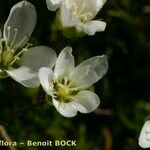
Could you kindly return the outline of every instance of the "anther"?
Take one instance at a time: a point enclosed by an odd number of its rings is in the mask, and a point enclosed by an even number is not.
[[[21,49],[25,52],[27,52],[29,50],[26,48]]]
[[[16,37],[17,39],[18,29],[16,27],[14,30],[14,36],[12,41],[11,42],[10,47],[13,47],[15,43]]]
[[[27,49],[32,46],[34,45],[30,43],[27,43],[26,47],[24,48]]]
[[[8,32],[8,36],[6,42],[6,46],[10,45],[9,44],[10,38],[10,34],[11,26],[7,26],[6,28]]]
[[[24,41],[28,39],[28,38],[27,34],[19,43],[14,45],[13,49],[17,49],[22,45]]]
[[[17,60],[21,59],[17,56],[14,56],[15,61],[16,60]]]
[[[0,55],[2,52],[3,48],[3,44],[2,44],[4,41],[3,37],[1,40],[0,38]]]
[[[11,47],[7,47],[7,49],[10,53],[14,53],[15,51],[12,49],[9,48]]]
[[[64,78],[64,85],[67,86],[68,82],[68,80],[66,76]]]
[[[16,61],[20,59],[20,57],[19,59],[20,55],[24,54],[23,53],[28,51],[28,49],[27,48],[23,48],[21,51],[14,56],[14,60],[9,64],[12,65],[16,62],[14,61]]]

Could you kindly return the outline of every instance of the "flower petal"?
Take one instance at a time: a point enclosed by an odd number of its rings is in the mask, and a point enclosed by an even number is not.
[[[99,80],[104,76],[107,71],[108,67],[107,59],[105,55],[101,55],[103,56],[95,56],[81,63],[81,64],[74,68],[72,72],[70,73],[69,78],[71,82],[71,87],[75,87],[81,90],[81,89],[85,89],[89,87],[93,84]]]
[[[73,98],[76,100],[72,101],[72,102],[77,110],[81,112],[82,113],[89,113],[93,111],[99,106],[100,102],[99,97],[94,93],[93,92],[84,90],[85,91],[81,91]]]
[[[150,121],[146,121],[141,131],[139,138],[139,145],[143,148],[150,148]]]
[[[58,101],[53,99],[53,104],[58,112],[63,116],[66,117],[73,117],[77,115],[77,111],[74,107],[71,102],[67,103],[62,103]]]
[[[103,6],[105,4],[106,0],[96,0],[96,3],[95,4],[97,8],[95,10],[98,12],[96,13],[95,11],[96,14],[94,15],[96,15]],[[92,1],[93,0],[91,0],[91,1]]]
[[[66,0],[64,1],[63,2],[61,8],[61,19],[63,26],[68,27],[75,26],[81,23],[81,22],[78,18],[73,15],[72,14],[72,13],[69,8],[72,3],[73,3],[72,0],[67,1],[68,0]]]
[[[38,75],[40,83],[45,91],[48,95],[52,96],[52,91],[51,86],[53,78],[53,72],[50,68],[42,67],[39,71]]]
[[[11,70],[6,70],[6,71],[9,75],[10,76],[16,81],[26,87],[31,87],[33,88],[39,86],[39,84],[40,84],[38,79],[37,72],[35,72],[29,69],[28,67],[23,66],[17,69]]]
[[[39,47],[34,47],[29,49],[28,52],[24,53],[25,54],[21,57],[20,64],[21,66],[25,66],[36,72],[38,72],[39,68],[44,67],[48,67],[53,68],[54,65],[56,61],[57,56],[56,55],[55,51],[52,49],[46,46],[37,46]]]
[[[51,48],[44,46],[37,46],[39,47],[34,47],[29,49],[29,51],[22,56],[20,61],[21,67],[17,69],[11,70],[6,70],[6,71],[12,78],[26,87],[36,87],[40,85],[38,78],[38,72],[41,67],[48,67],[53,68],[54,65],[56,60],[56,54]]]
[[[35,26],[37,17],[35,7],[30,3],[24,0],[14,5],[11,10],[8,18],[4,26],[4,38],[6,42],[7,46],[11,47],[15,47],[15,49],[22,47],[25,45],[29,38],[32,33]]]
[[[74,67],[75,62],[74,61],[74,56],[72,54],[72,48],[68,46],[69,47],[64,48],[59,55],[57,59],[54,71],[54,75],[55,79],[57,79],[63,77],[68,76],[69,73],[72,72],[72,71]]]
[[[87,22],[88,21],[92,20],[94,17],[95,19],[95,17],[100,10],[104,4],[106,0],[81,0],[83,1],[79,0],[73,0],[72,5],[76,6],[71,8],[76,8],[72,10],[74,11],[72,12],[76,13],[77,16],[81,19],[82,19]]]
[[[80,22],[87,22],[93,19],[97,14],[104,4],[106,0],[75,0],[63,0],[62,6],[61,9],[61,19],[64,26],[76,26],[80,24],[82,23]]]
[[[106,27],[106,23],[102,21],[95,20],[91,21],[90,21],[86,23],[81,24],[75,28],[80,32],[83,32],[89,35],[94,35],[96,31],[97,32],[101,32],[104,31]]]
[[[59,8],[60,8],[62,1],[63,0],[46,0],[46,2],[47,6],[50,11],[54,11]]]

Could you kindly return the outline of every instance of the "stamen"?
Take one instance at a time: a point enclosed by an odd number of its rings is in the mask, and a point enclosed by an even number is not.
[[[64,85],[67,86],[68,82],[68,81],[67,77],[64,77]]]
[[[15,43],[16,37],[17,39],[18,29],[16,27],[14,30],[15,33],[12,41],[11,42],[10,47],[12,47],[12,50]]]
[[[13,60],[10,64],[10,66],[14,64],[15,62],[16,61],[20,59],[20,57],[19,59],[20,55],[24,54],[23,53],[28,51],[28,48],[23,48],[19,53],[15,55]]]
[[[14,49],[10,49],[10,47],[7,47],[7,51],[8,51],[14,54],[15,50]]]
[[[57,92],[52,92],[52,96],[53,98],[57,98],[58,94]]]
[[[8,32],[8,36],[6,41],[6,45],[7,47],[10,43],[9,44],[10,38],[10,34],[11,26],[8,26],[6,27]]]
[[[63,88],[65,86],[60,83],[57,84],[58,86]]]
[[[14,35],[12,40],[10,42],[11,34],[11,26],[7,26],[8,36],[6,42],[6,46],[9,47],[11,47],[9,48],[14,50],[18,49],[28,38],[29,40],[29,36],[26,34],[24,38],[18,43],[16,42],[17,40],[16,41],[17,37],[17,36],[19,32],[17,28],[14,28]]]
[[[73,96],[78,92],[78,88],[74,87],[70,87],[70,83],[72,84],[69,79],[65,76],[61,81],[57,81],[53,87],[52,88],[52,84],[50,87],[51,87],[50,91],[55,91],[53,92],[52,93],[52,98],[61,102],[62,105],[71,101]]]
[[[24,48],[27,49],[32,46],[34,45],[31,43],[27,43],[26,47]]]
[[[78,91],[78,88],[71,88],[68,90],[73,91]]]
[[[18,49],[24,41],[28,39],[29,38],[27,34],[19,43],[14,45],[13,49]]]
[[[82,22],[86,22],[90,16],[91,17],[92,17],[92,13],[88,12],[87,13],[80,15],[79,18]]]
[[[2,42],[3,44],[4,40],[3,38],[1,39],[0,40],[0,55],[2,53],[3,47]]]

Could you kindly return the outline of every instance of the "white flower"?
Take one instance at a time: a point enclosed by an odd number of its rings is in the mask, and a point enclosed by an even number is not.
[[[8,18],[4,26],[3,36],[1,32],[0,33],[0,78],[4,78],[8,76],[10,76],[18,82],[27,87],[35,87],[39,85],[38,76],[38,72],[39,68],[44,66],[48,66],[52,68],[55,64],[56,56],[55,52],[51,49],[45,46],[41,46],[30,48],[29,49],[30,44],[27,44],[29,38],[32,33],[36,23],[37,18],[36,11],[33,5],[25,0],[20,2],[13,6],[11,10]],[[53,56],[50,59],[49,55]]]
[[[88,90],[88,88],[92,86],[97,81],[102,78],[107,71],[108,67],[106,56],[102,55],[103,56],[96,56],[86,60],[79,65],[75,67],[74,57],[73,57],[72,53],[72,49],[71,47],[67,47],[62,50],[62,51],[57,58],[55,67],[53,72],[50,68],[44,67],[42,67],[39,71],[39,79],[42,86],[48,95],[52,97],[52,100],[53,104],[57,110],[60,114],[66,117],[72,117],[76,115],[78,111],[82,113],[88,113],[93,111],[99,106],[100,102],[98,96],[94,93]]]
[[[89,35],[94,35],[96,31],[97,32],[104,31],[106,27],[106,23],[103,21],[97,20],[93,20],[97,14],[103,6],[106,1],[107,0],[46,0],[47,6],[49,10],[54,11],[59,8],[61,9],[61,21],[63,26],[66,27],[75,27],[78,32],[83,32]]]
[[[143,148],[150,148],[150,120],[148,121],[146,121],[141,131],[139,138],[139,145]]]
[[[64,27],[75,27],[77,31],[86,33],[86,34],[90,35],[94,35],[96,33],[94,32],[104,31],[106,26],[106,23],[102,21],[98,20],[93,20],[104,4],[106,0],[69,0],[64,0],[62,1],[61,10],[61,20]]]

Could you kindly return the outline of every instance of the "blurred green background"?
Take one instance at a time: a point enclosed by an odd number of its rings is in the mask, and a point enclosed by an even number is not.
[[[109,69],[105,77],[94,85],[96,93],[100,96],[101,102],[99,109],[89,114],[79,114],[73,118],[65,118],[58,113],[54,107],[44,104],[45,94],[41,87],[34,89],[28,89],[20,85],[10,78],[0,80],[0,124],[5,127],[10,137],[16,141],[25,141],[29,139],[38,141],[49,140],[77,140],[77,147],[54,147],[50,148],[34,147],[17,147],[17,149],[25,150],[32,149],[30,150],[51,149],[88,150],[138,150],[142,149],[138,145],[138,140],[139,134],[144,122],[145,117],[150,114],[150,102],[149,83],[150,71],[149,67],[150,63],[150,44],[148,43],[150,32],[149,34],[150,0],[143,0],[139,1],[133,0],[113,0],[107,1],[103,8],[96,17],[98,19],[104,18],[102,19],[108,23],[105,32],[97,33],[93,36],[85,36],[79,39],[72,39],[70,40],[64,37],[60,31],[52,31],[52,26],[56,13],[48,11],[45,0],[30,0],[36,7],[38,18],[37,24],[30,40],[35,45],[47,45],[54,49],[59,53],[61,49],[68,45],[73,47],[77,64],[90,57],[97,55],[106,54],[108,57],[109,65]],[[15,0],[6,0],[0,2],[0,28],[2,29],[12,6],[19,1]],[[7,148],[0,148],[0,149],[4,150]]]

